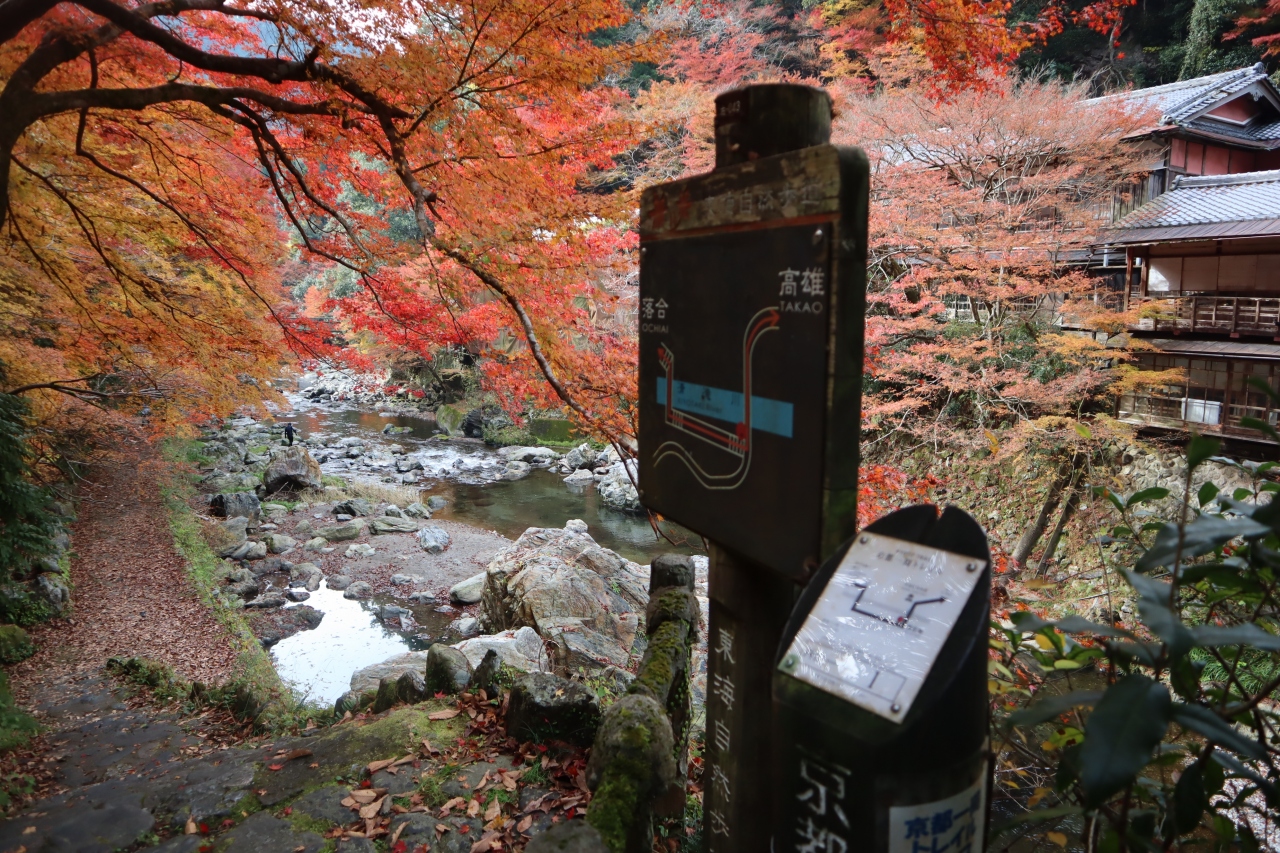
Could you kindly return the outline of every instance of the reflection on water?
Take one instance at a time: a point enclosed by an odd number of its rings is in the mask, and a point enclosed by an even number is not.
[[[379,607],[385,602],[409,609],[408,602],[385,597],[363,601],[345,599],[342,592],[329,589],[326,582],[312,593],[306,603],[323,612],[324,616],[317,629],[301,631],[280,641],[270,649],[278,673],[302,698],[319,703],[330,704],[349,689],[350,676],[354,671],[427,644],[386,627],[378,618]],[[417,632],[438,639],[454,616],[434,613],[431,605],[411,608],[418,622]]]

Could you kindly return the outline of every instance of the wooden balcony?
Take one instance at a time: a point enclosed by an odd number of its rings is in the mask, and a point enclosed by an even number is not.
[[[1280,340],[1280,296],[1255,297],[1234,296],[1191,295],[1187,296],[1163,297],[1148,296],[1139,300],[1143,315],[1134,328],[1140,331],[1151,331],[1178,334],[1196,333],[1258,336],[1267,336]]]

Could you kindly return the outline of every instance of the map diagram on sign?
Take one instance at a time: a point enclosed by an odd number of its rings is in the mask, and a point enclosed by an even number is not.
[[[642,503],[660,515],[795,577],[816,557],[821,523],[832,265],[829,223],[794,225],[783,222],[776,226],[643,242],[639,308],[639,486]],[[778,529],[787,529],[788,536],[772,535]]]
[[[735,393],[675,380],[675,356],[665,343],[659,346],[659,363],[666,374],[659,379],[658,397],[664,398],[666,423],[679,431],[723,450],[738,461],[732,469],[717,473],[706,470],[681,440],[667,441],[657,447],[652,464],[658,465],[668,458],[674,458],[686,465],[703,487],[710,489],[737,489],[750,472],[753,418],[752,375],[756,344],[762,335],[778,328],[782,316],[775,305],[758,311],[748,324],[743,338],[742,359],[743,367],[742,392]],[[790,405],[777,406],[774,400],[761,401],[768,410],[757,414],[767,420],[772,430],[790,435]],[[699,412],[710,412],[724,421],[738,415],[737,423],[732,430],[721,427],[705,418],[699,417]]]
[[[786,673],[897,723],[904,719],[982,574],[985,564],[972,558],[876,534],[863,533],[849,549],[792,642],[779,667]]]

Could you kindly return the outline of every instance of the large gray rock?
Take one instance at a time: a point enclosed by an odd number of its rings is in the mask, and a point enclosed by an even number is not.
[[[562,461],[565,466],[572,470],[594,468],[597,452],[589,444],[584,442],[565,455]]]
[[[433,554],[443,553],[450,545],[451,539],[448,533],[442,528],[435,526],[429,526],[421,529],[417,534],[417,540],[422,549]]]
[[[350,678],[350,687],[352,692],[359,695],[367,691],[376,691],[382,678],[391,677],[395,679],[407,672],[425,673],[428,651],[412,651],[388,659],[356,671]]]
[[[448,502],[445,498],[435,495],[427,497],[426,505],[430,511],[435,512],[447,507]]]
[[[209,500],[210,513],[214,516],[225,518],[245,517],[255,521],[261,517],[261,507],[257,494],[251,492],[221,493],[212,495]]]
[[[318,535],[329,542],[353,540],[357,538],[363,533],[364,523],[356,518],[346,522],[319,530]]]
[[[482,572],[456,584],[449,591],[450,598],[453,602],[467,605],[477,603],[481,600],[485,585],[486,573]]]
[[[543,639],[531,628],[526,626],[515,630],[505,631],[497,634],[480,636],[465,640],[452,646],[464,654],[474,668],[479,666],[490,651],[495,652],[503,665],[524,672],[536,671],[551,662],[544,650]]]
[[[415,532],[418,524],[410,518],[387,516],[382,516],[371,519],[370,524],[371,534],[382,534]]]
[[[301,583],[307,591],[312,592],[318,590],[324,574],[315,564],[307,562],[294,565],[290,571],[291,582]]]
[[[229,557],[239,549],[246,541],[249,520],[245,517],[236,517],[223,522],[208,529],[208,536],[211,549],[220,557]]]
[[[508,461],[518,461],[532,465],[544,467],[559,459],[559,454],[549,447],[531,446],[512,446],[500,449],[497,454]]]
[[[328,588],[337,591],[344,591],[353,584],[353,579],[349,576],[340,574],[328,576],[326,578]]]
[[[419,502],[415,501],[404,508],[403,513],[406,517],[422,519],[431,518],[431,510]]]
[[[584,486],[595,483],[595,477],[591,470],[586,468],[581,468],[575,470],[563,479],[567,485]]]
[[[437,643],[428,648],[425,675],[427,688],[430,693],[442,692],[448,694],[458,694],[467,688],[471,674],[471,666],[466,657],[457,649]]]
[[[599,726],[601,714],[598,697],[582,683],[568,680],[549,673],[530,673],[517,679],[510,693],[506,722],[508,735],[518,741],[543,743],[554,740],[561,740],[584,746],[591,745]]]
[[[636,488],[623,463],[617,463],[610,468],[608,473],[597,484],[596,489],[602,503],[614,509],[635,512],[639,512],[642,508]]]
[[[367,516],[372,513],[372,505],[368,500],[361,498],[352,498],[334,505],[333,510],[334,515],[341,514],[349,515],[354,517]]]
[[[309,489],[319,489],[323,486],[320,466],[304,447],[294,446],[275,450],[263,473],[263,484],[268,494],[286,490],[299,491]]]
[[[275,533],[271,533],[263,537],[268,550],[272,554],[281,554],[286,553],[297,546],[297,540],[287,535]]]
[[[267,545],[263,542],[250,540],[242,543],[237,549],[227,556],[233,559],[240,560],[260,560],[266,557],[267,553]]]
[[[367,582],[361,581],[357,581],[347,586],[343,593],[343,597],[347,599],[362,599],[367,598],[372,595],[372,588]]]
[[[511,546],[496,555],[487,568],[481,611],[486,630],[493,633],[528,626],[557,647],[556,667],[573,671],[580,665],[591,671],[611,665],[626,667],[648,599],[648,575],[643,568],[596,544],[580,520],[571,520],[564,529],[530,528]]]

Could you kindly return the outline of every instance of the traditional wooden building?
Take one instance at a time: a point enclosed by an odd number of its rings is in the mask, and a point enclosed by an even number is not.
[[[1241,428],[1241,418],[1255,417],[1276,425],[1278,414],[1267,395],[1248,386],[1254,377],[1280,389],[1280,94],[1259,66],[1113,96],[1160,109],[1160,122],[1135,141],[1151,152],[1151,171],[1144,183],[1116,203],[1114,228],[1092,254],[1098,272],[1111,273],[1133,318],[1128,337],[1138,365],[1151,370],[1179,370],[1185,379],[1120,397],[1118,417],[1134,424],[1259,440],[1257,432]]]

